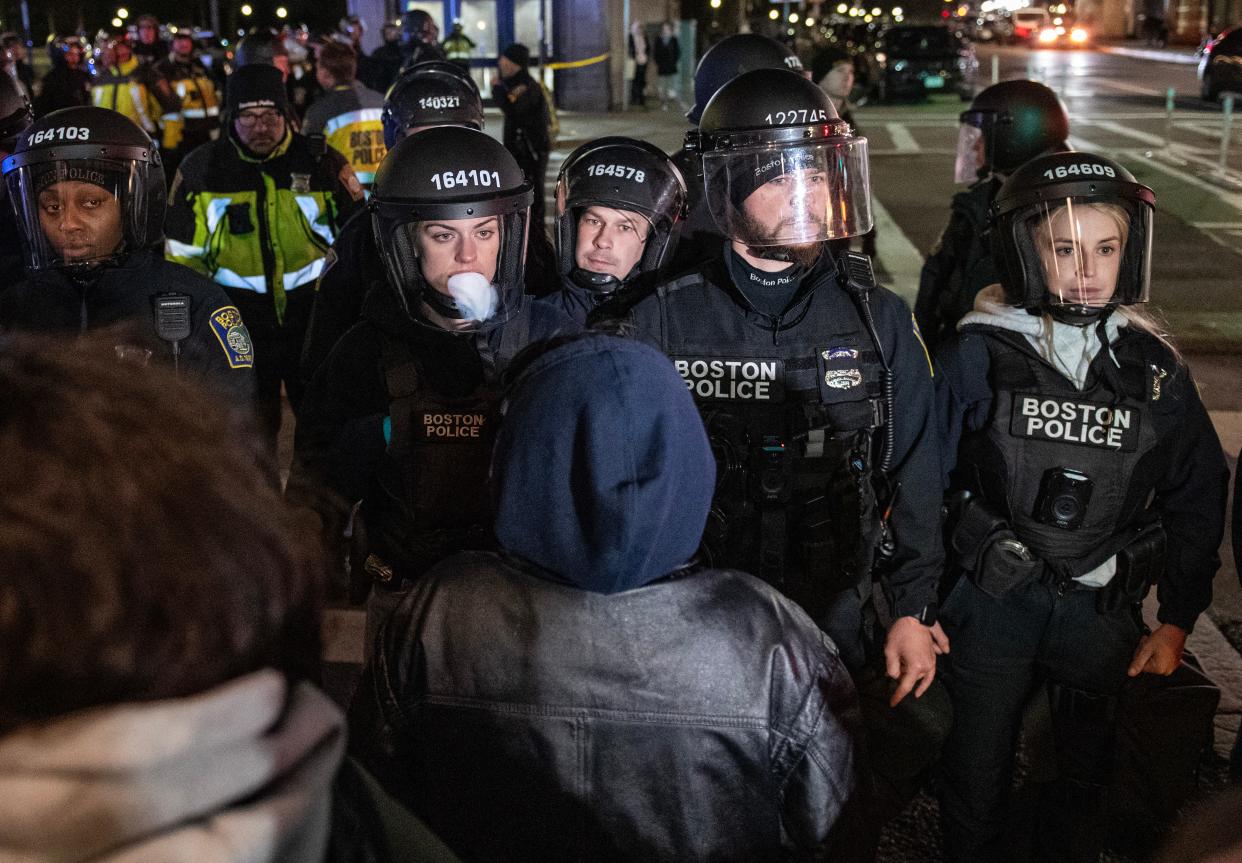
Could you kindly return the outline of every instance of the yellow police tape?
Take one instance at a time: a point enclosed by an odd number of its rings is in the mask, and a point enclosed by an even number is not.
[[[545,64],[545,68],[554,69],[567,69],[580,68],[602,62],[609,58],[610,53],[606,53],[593,57],[582,60],[562,62],[553,62]]]

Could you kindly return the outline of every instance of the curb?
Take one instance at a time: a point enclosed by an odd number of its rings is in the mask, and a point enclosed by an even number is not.
[[[1098,45],[1097,48],[1100,52],[1141,59],[1183,65],[1190,65],[1197,66],[1200,59],[1198,54],[1158,49],[1136,48],[1117,46]]]

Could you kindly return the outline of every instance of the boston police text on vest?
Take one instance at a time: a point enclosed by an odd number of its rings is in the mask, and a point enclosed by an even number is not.
[[[428,412],[422,414],[422,424],[427,439],[475,439],[479,438],[486,419],[485,414],[463,413],[434,413]]]
[[[1117,449],[1123,448],[1134,425],[1135,416],[1131,408],[1042,397],[1033,395],[1018,395],[1014,419],[1015,431],[1024,436]]]
[[[781,361],[764,359],[682,358],[674,360],[677,370],[686,382],[688,388],[695,397],[702,399],[750,400],[772,400],[778,396],[776,383],[779,379]]]

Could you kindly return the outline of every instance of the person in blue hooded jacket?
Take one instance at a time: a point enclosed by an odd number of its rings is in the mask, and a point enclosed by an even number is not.
[[[384,625],[351,707],[351,744],[384,785],[468,860],[771,860],[836,851],[855,819],[841,814],[857,802],[859,708],[849,675],[833,644],[798,606],[758,579],[736,571],[696,569],[692,562],[708,513],[715,479],[714,459],[691,397],[670,361],[650,346],[595,333],[561,341],[526,363],[510,389],[492,460],[492,493],[500,551],[462,553],[429,570]]]

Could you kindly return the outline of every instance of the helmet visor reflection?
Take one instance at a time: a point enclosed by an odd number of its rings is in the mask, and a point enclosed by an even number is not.
[[[728,237],[757,247],[804,244],[865,234],[872,228],[866,138],[828,138],[786,146],[771,144],[703,154],[703,166],[707,200],[717,224]]]
[[[1034,271],[1042,278],[1049,302],[1054,305],[1100,308],[1112,304],[1129,304],[1147,301],[1151,234],[1150,225],[1151,209],[1127,203],[1071,198],[1038,204],[1021,229],[1025,235],[1018,244],[1032,260],[1024,262],[1028,272]]]
[[[9,172],[5,178],[24,243],[27,265],[32,271],[66,266],[86,266],[113,259],[125,251],[143,247],[147,244],[147,166],[128,161],[101,159],[53,160],[24,165]]]
[[[986,165],[985,140],[982,129],[973,125],[964,124],[959,127],[959,134],[955,159],[954,184],[973,184],[979,179]]]

